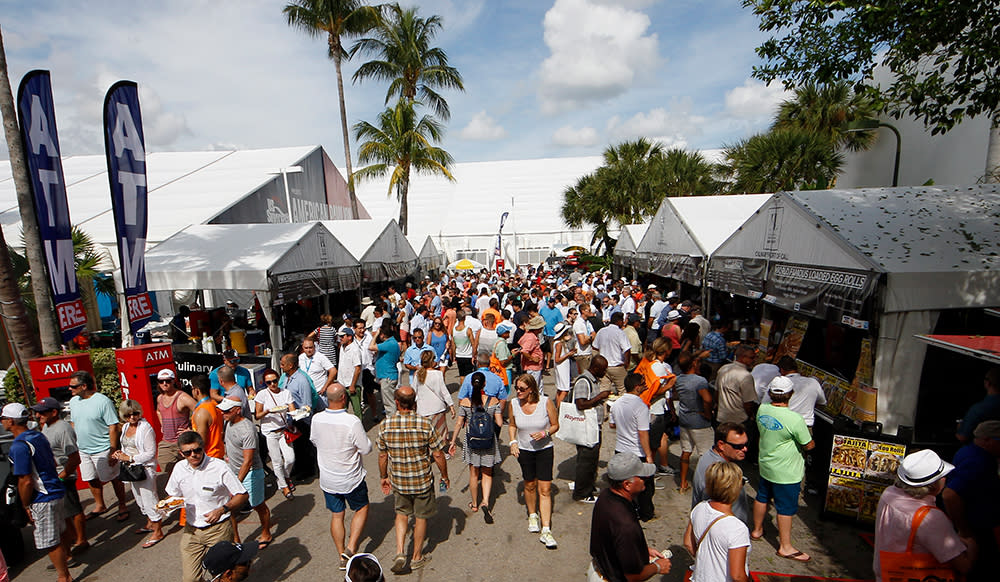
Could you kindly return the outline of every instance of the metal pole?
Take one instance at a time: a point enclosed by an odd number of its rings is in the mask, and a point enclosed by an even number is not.
[[[516,271],[519,265],[519,260],[517,242],[517,222],[514,216],[514,198],[512,195],[511,200],[511,217],[514,221],[512,228],[513,264],[512,270],[516,273]]]
[[[898,130],[891,124],[880,122],[879,125],[890,129],[895,134],[896,142],[896,147],[892,182],[892,186],[894,187],[898,186],[898,177],[900,164],[901,144],[901,136]]]
[[[292,212],[292,208],[290,196],[290,192],[287,177],[287,169],[282,167],[280,171],[283,178],[286,200],[286,204],[288,209],[289,219],[289,223],[293,223]]]

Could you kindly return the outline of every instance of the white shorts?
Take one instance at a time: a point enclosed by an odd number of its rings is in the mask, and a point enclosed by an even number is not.
[[[698,456],[706,454],[713,445],[714,433],[714,429],[710,427],[695,429],[680,427],[680,440],[682,453],[690,453],[697,449]]]
[[[85,481],[92,481],[96,479],[105,482],[118,478],[120,470],[120,463],[116,463],[112,466],[109,462],[108,456],[109,450],[93,455],[80,451],[81,463],[79,467],[80,478]]]

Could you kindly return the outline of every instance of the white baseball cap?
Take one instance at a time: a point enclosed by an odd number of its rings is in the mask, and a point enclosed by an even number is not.
[[[14,402],[5,405],[0,412],[0,417],[9,419],[20,420],[28,417],[28,409],[21,403]]]
[[[783,376],[776,376],[767,386],[768,391],[777,394],[786,394],[792,392],[794,389],[794,383],[790,378]]]
[[[221,401],[217,407],[220,411],[227,411],[231,409],[241,407],[242,405],[240,401],[226,398]]]

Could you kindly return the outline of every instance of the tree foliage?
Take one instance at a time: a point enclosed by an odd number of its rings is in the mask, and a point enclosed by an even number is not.
[[[781,103],[773,127],[777,129],[797,128],[824,136],[834,147],[856,152],[870,149],[877,139],[877,135],[875,131],[845,132],[845,124],[850,122],[875,119],[877,107],[869,95],[852,91],[850,85],[843,81],[824,84],[807,83],[795,88],[794,97]]]
[[[876,66],[885,67],[891,78],[889,85],[878,89],[887,112],[897,118],[906,113],[922,120],[935,134],[948,131],[965,118],[983,114],[991,116],[994,127],[1000,122],[1000,16],[1000,0],[749,0],[743,0],[744,7],[750,7],[760,20],[760,30],[774,34],[756,50],[766,63],[754,69],[754,76],[766,82],[781,78],[789,88],[812,82],[825,83],[842,80],[854,82],[858,91],[875,95],[873,75]]]
[[[730,173],[731,184],[729,188],[732,193],[769,193],[782,191],[825,188],[834,180],[843,163],[843,156],[835,151],[828,138],[819,133],[797,128],[787,128],[756,135],[725,148],[725,156]]]

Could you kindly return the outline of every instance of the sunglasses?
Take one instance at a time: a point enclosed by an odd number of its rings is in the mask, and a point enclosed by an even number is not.
[[[172,383],[172,379],[158,379],[158,383],[162,384],[166,383],[167,384]]]
[[[278,384],[278,380],[274,379],[276,380],[265,380],[265,384],[268,385],[273,385]]]
[[[528,387],[524,386],[516,386],[515,389],[516,392],[528,391],[530,390]]]
[[[86,385],[84,384],[76,383],[78,384],[69,384],[68,387],[72,389],[73,388],[78,388],[83,387]]]
[[[746,449],[748,446],[748,442],[746,443],[738,444],[727,441],[725,441],[727,445],[728,445],[733,448],[739,450]]]
[[[183,457],[188,457],[194,454],[200,455],[205,450],[201,447],[192,449],[180,451]]]
[[[128,418],[141,417],[141,413],[139,412],[133,412],[126,415],[125,414],[125,418]]]

